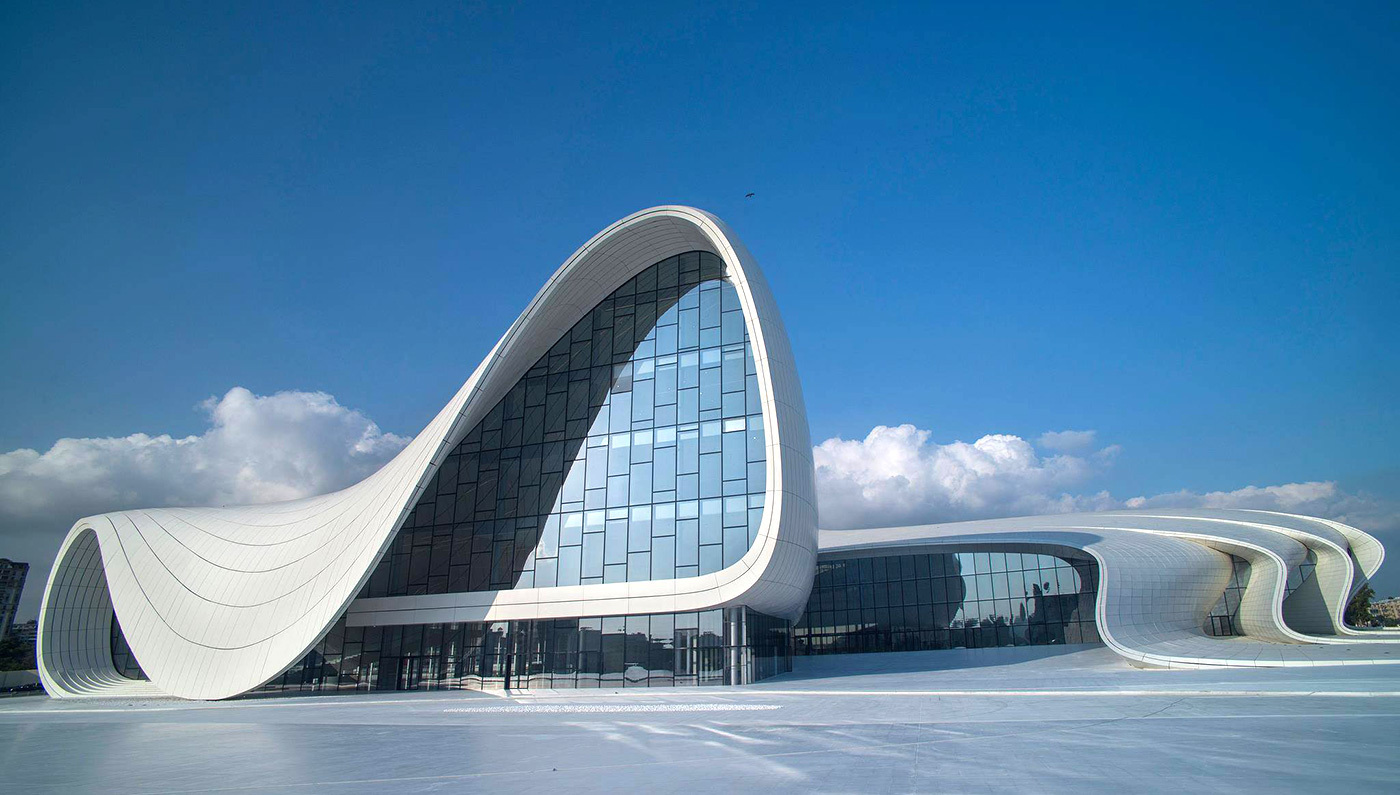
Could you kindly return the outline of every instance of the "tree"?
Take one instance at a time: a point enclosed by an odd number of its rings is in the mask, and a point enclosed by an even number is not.
[[[1372,622],[1371,607],[1371,602],[1376,594],[1369,584],[1364,584],[1353,597],[1347,607],[1344,616],[1346,623],[1355,626],[1367,626]]]
[[[0,671],[31,670],[37,668],[35,644],[12,633],[0,643]]]

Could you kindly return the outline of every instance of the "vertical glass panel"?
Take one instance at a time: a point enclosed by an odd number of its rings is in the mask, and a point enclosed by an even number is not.
[[[582,556],[582,577],[598,577],[602,575],[602,569],[604,561],[604,534],[585,534]]]
[[[700,544],[707,544],[721,543],[723,539],[722,531],[723,525],[723,502],[719,499],[710,499],[700,502]]]
[[[717,544],[715,545],[702,545],[700,549],[700,574],[709,574],[720,570],[723,566],[723,554],[722,545]]]
[[[650,571],[652,579],[661,579],[674,577],[675,571],[675,555],[676,537],[670,537],[652,538]]]
[[[616,564],[625,563],[628,545],[628,529],[627,514],[625,509],[610,510],[606,523],[605,538],[605,564]]]
[[[676,506],[672,503],[663,503],[653,506],[653,516],[652,533],[653,537],[670,536],[675,535],[675,510]]]
[[[676,525],[677,529],[676,542],[676,562],[678,566],[696,566],[699,561],[699,524],[698,519],[678,519]]]

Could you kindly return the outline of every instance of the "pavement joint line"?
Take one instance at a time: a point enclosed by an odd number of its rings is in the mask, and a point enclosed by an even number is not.
[[[973,696],[1012,697],[1074,697],[1078,696],[1101,697],[1130,696],[1198,697],[1400,697],[1400,691],[1242,690],[955,690],[909,690],[891,691],[857,690],[763,690],[764,695],[878,696],[905,697],[958,697]]]
[[[1187,698],[1238,697],[1281,698],[1400,698],[1400,691],[1262,690],[902,690],[775,690],[765,689],[714,695],[710,697],[732,699],[743,696],[900,697],[980,697],[1034,698],[1107,697],[1170,697]],[[446,698],[352,700],[340,700],[332,696],[322,700],[299,699],[251,704],[245,703],[195,702],[180,705],[141,707],[128,706],[114,707],[23,709],[0,709],[0,718],[6,715],[39,715],[56,716],[81,714],[165,712],[262,708],[331,707],[361,708],[395,704],[424,705],[461,702],[470,696]],[[526,694],[515,696],[514,707],[531,706],[535,700],[590,699],[625,697],[656,698],[695,696],[673,691],[657,693],[635,692],[602,693],[594,691],[575,695],[530,696]],[[463,708],[454,711],[513,711],[513,707],[496,706],[471,709]],[[735,701],[713,703],[715,707],[732,708],[745,706]]]
[[[723,704],[703,703],[698,704],[525,704],[506,706],[449,708],[442,711],[446,713],[501,714],[541,714],[644,713],[706,712],[761,711],[782,709],[782,705],[770,704]]]

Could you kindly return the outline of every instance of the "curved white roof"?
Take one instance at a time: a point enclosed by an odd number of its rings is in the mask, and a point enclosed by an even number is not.
[[[1106,645],[1136,664],[1166,667],[1330,665],[1400,662],[1400,633],[1357,630],[1344,624],[1343,611],[1357,584],[1375,572],[1384,553],[1378,541],[1359,530],[1330,521],[1264,511],[1215,509],[1211,510],[1142,510],[1026,517],[920,526],[821,532],[820,541],[823,558],[975,546],[1025,546],[1082,551],[1096,559],[1100,572],[1095,621]],[[1241,601],[1239,620],[1246,635],[1227,638],[1207,636],[1202,625],[1231,579],[1231,554],[1249,561],[1252,571]],[[1290,596],[1286,589],[1289,575],[1306,561],[1310,550],[1316,558],[1316,570]]]
[[[627,216],[596,235],[559,268],[443,409],[398,456],[364,481],[336,493],[271,505],[121,511],[82,519],[68,532],[48,581],[39,618],[39,671],[48,693],[61,697],[162,692],[188,698],[221,699],[259,687],[302,658],[343,614],[352,626],[684,612],[739,604],[776,616],[796,618],[805,607],[818,551],[813,467],[802,394],[785,329],[765,280],[744,245],[714,216],[693,208],[666,205]],[[655,581],[355,599],[444,458],[561,336],[613,291],[641,271],[673,255],[698,250],[718,255],[740,301],[758,375],[766,442],[766,506],[756,539],[740,561],[711,575]],[[1095,617],[1106,643],[1135,664],[1170,666],[1348,664],[1397,661],[1399,633],[1361,632],[1346,625],[1342,616],[1351,593],[1380,566],[1385,551],[1373,537],[1337,522],[1258,511],[1113,511],[821,534],[822,554],[841,556],[936,546],[1010,544],[1081,550],[1097,559],[1101,575]],[[1201,626],[1230,578],[1231,554],[1250,561],[1251,575],[1238,617],[1247,637],[1209,638]],[[127,680],[114,669],[110,649],[113,611],[150,682]],[[1311,557],[1317,564],[1313,575],[1289,595],[1287,578]]]
[[[39,671],[52,696],[111,695],[153,688],[187,698],[216,699],[241,694],[266,682],[300,659],[348,608],[447,453],[556,341],[605,297],[648,266],[674,255],[699,249],[719,256],[738,295],[756,364],[766,433],[766,510],[755,541],[740,561],[714,574],[680,579],[362,600],[348,619],[353,623],[415,623],[689,611],[741,604],[772,615],[796,617],[810,590],[816,552],[815,501],[811,448],[801,390],[786,333],[765,280],[747,250],[720,220],[695,208],[665,205],[627,216],[596,235],[561,266],[444,408],[400,454],[369,478],[342,491],[298,501],[258,506],[133,510],[88,517],[74,524],[61,548],[44,595],[40,618]],[[113,610],[150,683],[129,681],[114,670],[109,645]]]

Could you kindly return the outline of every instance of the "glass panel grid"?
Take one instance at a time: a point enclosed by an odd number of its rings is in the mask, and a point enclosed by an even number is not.
[[[126,640],[115,613],[113,613],[110,632],[110,647],[113,664],[118,673],[127,679],[146,680],[147,676],[141,669]]]
[[[679,578],[714,572],[740,559],[756,537],[763,510],[766,472],[764,426],[749,336],[734,286],[724,279],[723,261],[708,252],[689,252],[654,264],[601,302],[556,343],[451,451],[360,594],[361,598]]]
[[[1250,580],[1251,567],[1247,560],[1231,554],[1232,569],[1231,576],[1219,600],[1206,617],[1203,628],[1207,635],[1225,637],[1245,634],[1239,622],[1239,610],[1244,592]],[[1312,564],[1304,564],[1310,574],[1315,565],[1315,557]],[[1289,595],[1301,580],[1286,590]]]
[[[270,691],[334,691],[533,688],[660,687],[748,683],[791,670],[790,623],[743,607],[698,612],[544,620],[349,628],[340,620],[313,651],[261,690]]]
[[[985,552],[940,553],[819,560],[807,611],[794,628],[795,654],[813,654],[967,648],[1100,642],[1093,618],[1098,569],[1090,559],[1065,559],[1049,555],[994,550]]]

